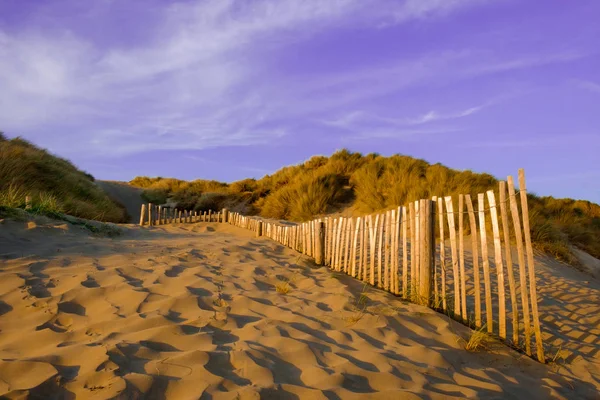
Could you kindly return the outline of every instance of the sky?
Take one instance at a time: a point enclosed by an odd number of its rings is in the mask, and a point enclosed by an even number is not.
[[[99,179],[128,180],[140,175],[230,181],[269,174],[286,165],[297,164],[317,154],[328,155],[342,148],[363,153],[404,154],[460,169],[487,172],[502,179],[525,167],[529,190],[538,194],[600,201],[600,0],[233,0],[0,0],[0,129],[9,137],[20,136],[67,159]]]

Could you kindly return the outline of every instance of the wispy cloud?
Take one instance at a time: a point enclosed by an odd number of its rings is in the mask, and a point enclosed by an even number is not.
[[[381,139],[400,139],[405,142],[419,140],[431,135],[445,134],[458,132],[462,130],[461,128],[449,126],[433,128],[392,128],[384,127],[362,128],[356,128],[356,134],[346,138],[346,140],[357,140],[355,141],[367,140],[376,138]]]
[[[563,145],[571,143],[574,141],[589,142],[593,142],[597,137],[597,135],[587,134],[578,134],[566,133],[563,135],[543,136],[541,134],[539,138],[515,138],[499,140],[483,141],[474,141],[461,143],[456,145],[457,147],[466,148],[518,148],[541,147],[545,147]]]
[[[600,84],[597,83],[592,81],[584,80],[574,80],[575,84],[581,88],[588,90],[595,93],[599,93],[600,95]]]
[[[404,129],[404,132],[421,132],[417,129],[407,130],[406,128],[417,125],[421,125],[431,123],[438,121],[445,121],[467,117],[476,113],[489,105],[489,103],[471,107],[463,110],[447,113],[443,113],[433,110],[415,117],[395,118],[378,115],[367,111],[359,110],[350,112],[336,118],[321,120],[323,124],[352,131],[359,131],[367,128],[384,127],[387,129]]]
[[[41,32],[30,27],[15,31],[0,31],[0,128],[12,133],[37,132],[38,136],[50,128],[64,130],[60,137],[41,138],[40,142],[68,148],[75,153],[85,149],[107,154],[125,154],[157,149],[201,149],[218,146],[266,143],[286,135],[293,127],[285,118],[319,119],[346,109],[356,109],[358,103],[415,85],[550,63],[569,61],[569,55],[552,55],[506,60],[471,49],[437,51],[383,64],[324,73],[298,82],[270,74],[274,69],[264,57],[255,55],[259,49],[266,54],[336,26],[377,26],[382,23],[395,24],[441,16],[469,7],[484,4],[486,0],[409,0],[394,2],[383,0],[284,0],[272,1],[207,0],[179,2],[165,7],[163,17],[144,41],[123,46],[105,45],[102,40],[67,28]],[[446,113],[430,110],[417,117],[400,119],[361,112],[338,117],[338,126],[356,126],[359,131],[375,125],[383,135],[419,131],[400,128],[462,118],[480,111],[486,104]],[[90,19],[111,5],[109,1],[95,6],[94,13],[84,16]]]
[[[440,15],[447,15],[447,14],[470,6],[482,4],[488,2],[492,2],[489,0],[407,0],[397,5],[396,9],[392,12],[393,22],[397,23],[416,18],[425,18]]]

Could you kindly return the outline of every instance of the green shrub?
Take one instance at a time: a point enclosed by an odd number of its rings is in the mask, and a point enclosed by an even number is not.
[[[169,194],[166,189],[147,189],[142,192],[142,198],[148,202],[159,205],[167,202],[168,196]]]
[[[226,195],[219,193],[203,193],[200,197],[193,208],[197,211],[201,211],[202,212],[211,210],[216,211],[223,209],[223,204],[227,197]]]

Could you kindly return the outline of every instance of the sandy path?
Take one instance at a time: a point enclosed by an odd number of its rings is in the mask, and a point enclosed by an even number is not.
[[[130,218],[130,222],[135,223],[139,222],[140,216],[141,205],[146,202],[141,197],[142,189],[134,187],[124,182],[108,181],[96,181],[96,184],[107,193],[110,198],[124,206]]]
[[[537,363],[499,344],[489,352],[469,353],[462,348],[469,329],[426,308],[403,302],[389,294],[372,289],[364,293],[360,282],[333,273],[266,239],[254,239],[248,231],[213,223],[143,229],[131,226],[119,240],[96,237],[72,226],[52,224],[27,229],[26,223],[6,222],[0,228],[0,395],[18,399],[28,394],[42,398],[128,398],[207,399],[308,398],[323,399],[404,398],[516,398],[537,399],[560,398],[597,399],[598,374],[576,375],[592,368],[598,355],[597,333],[576,339],[589,347],[578,347],[587,369],[569,365],[559,369]],[[572,327],[565,335],[581,330],[584,323],[596,323],[600,305],[591,306],[584,298],[560,298],[565,304],[552,310],[563,325],[579,320],[579,328]],[[571,293],[570,282],[554,281],[541,290],[544,298],[561,287],[561,295]],[[580,310],[593,319],[581,322]],[[287,281],[289,293],[277,292]],[[582,283],[573,293],[590,289]]]

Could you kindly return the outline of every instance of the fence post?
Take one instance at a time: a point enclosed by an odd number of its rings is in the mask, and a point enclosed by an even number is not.
[[[529,222],[529,215],[527,197],[527,193],[524,170],[521,167],[518,171],[520,198],[521,198],[521,206],[526,254],[527,252],[527,263],[529,275],[529,284],[531,307],[532,316],[535,334],[538,361],[541,363],[545,363],[545,358],[542,339],[540,321],[539,323],[538,303],[536,289],[535,270],[534,257],[531,240],[531,236]]]
[[[324,222],[319,222],[316,224],[315,247],[315,263],[318,265],[323,265],[324,259],[325,253],[324,255],[325,247],[325,226]]]
[[[419,215],[421,247],[419,269],[419,298],[421,303],[430,307],[433,305],[432,299],[433,273],[435,266],[435,242],[434,229],[435,223],[433,205],[434,204],[430,199],[420,200],[420,215]]]
[[[29,195],[25,197],[25,202],[26,204],[25,209],[31,209],[32,207],[32,202],[31,195],[30,197]]]
[[[228,212],[227,208],[223,208],[222,213],[222,223],[226,223],[228,219]]]
[[[259,237],[263,235],[263,221],[258,221],[257,231],[256,236]]]
[[[148,214],[149,226],[151,226],[153,225],[152,214],[153,214],[152,211],[153,206],[152,203],[148,203]]]
[[[146,205],[144,204],[141,205],[141,209],[140,220],[139,225],[142,226],[144,225],[145,216],[146,212]]]

